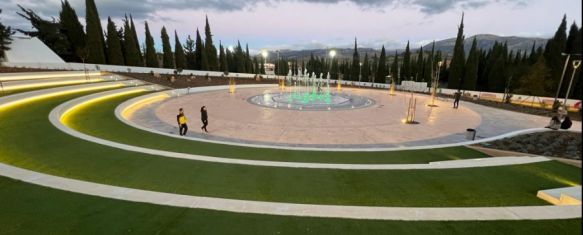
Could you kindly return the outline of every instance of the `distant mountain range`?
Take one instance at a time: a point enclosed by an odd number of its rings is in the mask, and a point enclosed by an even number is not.
[[[464,44],[466,53],[468,53],[471,47],[472,42],[475,36],[477,39],[477,47],[483,49],[490,49],[496,41],[503,43],[506,42],[508,46],[509,50],[517,51],[517,50],[530,52],[533,43],[536,43],[536,47],[542,46],[544,47],[548,39],[528,37],[504,36],[500,36],[488,34],[479,34],[465,39]],[[279,53],[282,58],[303,60],[301,59],[308,59],[312,53],[319,57],[328,56],[328,51],[325,49],[313,49],[309,50],[280,50]],[[450,38],[445,40],[435,41],[435,47],[436,51],[441,51],[451,56],[455,43],[456,38]],[[343,48],[341,49],[336,49],[337,54],[337,58],[344,59],[352,59],[353,48]],[[380,50],[371,48],[358,48],[360,57],[364,57],[365,52],[371,56],[374,54],[380,54]],[[387,56],[393,56],[395,52],[395,49],[387,49]],[[431,42],[423,46],[425,51],[431,50]],[[398,53],[403,53],[404,47],[399,49],[396,49]],[[270,51],[270,55],[277,55],[276,51]],[[420,48],[411,48],[414,53]]]

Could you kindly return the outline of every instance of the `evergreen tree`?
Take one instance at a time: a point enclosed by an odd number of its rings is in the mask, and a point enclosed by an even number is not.
[[[265,65],[265,59],[266,58],[262,57],[260,59],[261,66],[260,64],[260,74],[266,74]]]
[[[224,49],[224,48],[220,42],[219,45],[219,55],[220,67],[220,71],[225,72],[223,73],[227,73],[229,72],[227,59],[226,56]]]
[[[137,52],[138,62],[140,66],[143,66],[144,64],[144,59],[142,55],[142,50],[141,52],[140,44],[138,39],[135,25],[133,21],[132,15],[130,13],[130,21],[131,31],[131,35],[133,39],[135,47],[136,47],[135,50]]]
[[[350,80],[354,81],[358,81],[360,78],[360,60],[357,47],[357,41],[355,37],[353,54],[351,70]]]
[[[498,57],[493,65],[491,70],[488,75],[488,90],[494,92],[504,92],[507,77],[506,74],[506,66],[505,55],[501,54],[503,55],[498,56]]]
[[[157,55],[155,48],[153,37],[151,35],[147,22],[145,22],[145,44],[146,42],[145,55],[146,67],[152,67],[156,68],[160,66],[159,65]]]
[[[71,47],[67,38],[63,31],[59,22],[51,21],[43,19],[31,10],[23,8],[22,6],[18,5],[22,13],[16,13],[19,15],[29,21],[34,29],[37,31],[25,31],[17,28],[17,31],[31,37],[36,37],[40,40],[58,55],[66,61],[70,61],[77,57],[74,55],[75,53],[71,51]]]
[[[140,53],[136,50],[140,47],[136,45],[134,39],[132,35],[132,31],[129,20],[128,19],[126,15],[124,22],[123,32],[124,32],[123,36],[124,40],[123,40],[125,45],[124,48],[124,60],[126,65],[131,66],[142,66]]]
[[[520,80],[520,85],[516,92],[522,94],[534,96],[544,96],[551,95],[550,93],[546,92],[545,88],[547,80],[546,80],[550,73],[550,69],[547,66],[545,61],[544,56],[539,56],[537,61],[527,72]]]
[[[237,45],[234,52],[233,58],[235,62],[236,68],[236,72],[242,73],[246,73],[246,69],[247,69],[245,53],[244,53],[240,43],[240,41],[238,41]],[[277,58],[277,63],[280,63],[280,58]]]
[[[65,35],[66,35],[70,46],[70,51],[74,54],[73,61],[77,62],[81,62],[81,58],[75,55],[77,51],[81,50],[85,50],[85,34],[84,30],[74,9],[69,4],[68,0],[66,0],[61,2],[60,23]]]
[[[459,27],[458,28],[458,32],[454,48],[452,60],[451,59],[448,81],[448,88],[460,90],[462,88],[464,71],[465,60],[464,43],[464,38],[463,29],[464,27],[463,22],[464,16],[462,13],[462,19]]]
[[[559,27],[552,38],[548,40],[543,53],[545,57],[545,61],[550,71],[549,77],[547,78],[550,82],[549,91],[556,90],[558,86],[559,81],[562,74],[564,63],[564,57],[561,56],[561,53],[564,53],[567,45],[567,29],[566,14],[563,18]]]
[[[474,37],[468,58],[465,65],[465,72],[463,85],[463,89],[466,90],[475,90],[477,82],[478,68],[478,53],[476,37]]]
[[[394,79],[395,83],[399,84],[400,82],[399,65],[399,56],[396,50],[395,53],[392,64],[391,65],[391,78]]]
[[[86,44],[88,48],[88,62],[95,64],[106,64],[105,49],[105,45],[102,26],[94,0],[86,0]]]
[[[175,30],[175,47],[174,54],[175,64],[177,69],[185,69],[186,67],[186,59],[184,50],[180,41],[177,35],[177,33]]]
[[[163,68],[174,68],[174,65],[173,54],[169,40],[169,36],[168,36],[166,28],[163,26],[161,30],[161,35],[162,45],[163,55],[162,60]]]
[[[4,25],[0,22],[0,62],[5,56],[5,52],[10,49],[10,45],[12,41],[12,35],[14,34],[13,30],[9,27]],[[0,8],[0,13],[1,15],[2,11]]]
[[[365,53],[364,62],[362,63],[361,70],[361,74],[362,78],[361,81],[365,82],[369,82],[370,76],[370,66],[369,62],[368,53]]]
[[[248,73],[254,73],[253,68],[253,66],[251,58],[249,52],[248,44],[246,44],[245,57],[245,71]]]
[[[375,83],[385,83],[387,74],[386,65],[386,57],[385,48],[383,44],[381,51],[377,68],[376,76],[375,79]]]
[[[404,80],[410,80],[411,78],[410,67],[411,69],[411,56],[409,44],[409,42],[408,40],[407,44],[403,57],[403,63],[401,69],[401,79]]]
[[[431,84],[434,74],[436,66],[436,61],[434,60],[435,54],[435,41],[433,41],[432,46],[432,48],[430,53],[426,60],[424,68],[423,77],[423,81],[427,82],[428,85],[432,85]]]
[[[219,68],[219,62],[217,58],[217,52],[216,48],[213,43],[211,30],[209,25],[208,16],[206,16],[205,33],[205,45],[206,55],[209,66],[209,70],[213,71],[217,71]]]
[[[196,66],[196,61],[195,44],[194,39],[193,41],[190,35],[188,35],[187,39],[184,46],[186,61],[186,68],[192,70],[197,69]]]
[[[418,55],[416,59],[415,74],[415,80],[418,81],[425,81],[423,80],[424,76],[424,65],[425,67],[424,60],[423,48],[421,45],[419,52],[418,50]],[[427,81],[426,81],[424,82],[429,82]]]
[[[117,28],[114,23],[111,19],[112,18],[108,17],[107,32],[107,58],[108,64],[115,65],[124,65],[124,61],[120,40],[118,36],[119,36],[117,32]]]
[[[195,41],[196,49],[196,53],[195,51],[196,57],[196,69],[199,70],[208,71],[209,67],[205,47],[203,43],[198,28],[196,31],[196,43]]]

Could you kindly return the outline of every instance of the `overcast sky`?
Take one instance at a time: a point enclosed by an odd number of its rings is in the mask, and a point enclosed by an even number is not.
[[[141,42],[143,38],[144,27],[143,22],[147,19],[158,47],[160,41],[159,32],[164,24],[170,32],[177,30],[183,43],[188,34],[194,35],[197,27],[203,32],[205,15],[208,15],[216,44],[221,41],[226,45],[233,45],[239,39],[243,43],[249,43],[250,50],[257,51],[264,49],[304,49],[334,47],[350,47],[355,37],[359,39],[359,47],[367,47],[380,48],[382,44],[389,49],[402,48],[409,39],[416,46],[430,41],[455,37],[462,12],[465,12],[465,36],[485,33],[510,36],[549,37],[554,33],[565,13],[569,24],[575,22],[581,26],[581,0],[357,0],[340,1],[336,0],[95,0],[101,19],[106,20],[109,15],[121,26],[121,18],[126,13],[133,15]],[[57,17],[60,6],[60,0],[1,0],[0,7],[4,11],[0,16],[0,20],[4,23],[17,28],[30,29],[30,25],[22,18],[16,15],[17,3],[34,10],[44,17]],[[85,14],[84,0],[69,0],[82,19]]]

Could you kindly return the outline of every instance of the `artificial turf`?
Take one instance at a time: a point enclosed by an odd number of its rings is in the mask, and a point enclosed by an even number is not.
[[[59,131],[48,122],[47,115],[56,105],[89,92],[77,94],[55,97],[2,111],[0,115],[0,138],[3,146],[0,150],[0,161],[23,168],[55,175],[113,185],[172,193],[252,200],[320,204],[388,206],[422,206],[426,207],[465,206],[498,206],[541,205],[547,203],[535,197],[537,190],[562,187],[582,182],[580,169],[556,162],[552,162],[507,166],[458,169],[426,170],[336,170],[266,167],[214,163],[154,156],[107,147],[75,138]]]
[[[130,145],[176,152],[203,155],[208,156],[262,160],[294,162],[331,163],[369,164],[382,164],[425,163],[436,161],[490,157],[488,155],[466,147],[455,147],[424,150],[361,152],[325,151],[304,151],[262,148],[254,148],[219,144],[174,138],[156,134],[129,126],[117,119],[113,110],[122,102],[132,97],[139,96],[144,94],[133,94],[105,100],[73,111],[65,124],[86,134],[113,141]]]
[[[0,176],[0,234],[421,234],[425,235],[436,234],[542,234],[581,234],[581,219],[545,220],[500,221],[388,221],[279,216],[225,212],[199,209],[190,209],[123,201],[78,194],[25,183]]]

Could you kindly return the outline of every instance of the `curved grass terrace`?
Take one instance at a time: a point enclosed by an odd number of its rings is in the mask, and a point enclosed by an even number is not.
[[[279,216],[235,213],[196,209],[187,209],[108,199],[92,196],[83,195],[37,186],[6,178],[0,176],[0,199],[11,203],[0,203],[0,234],[143,234],[156,232],[166,234],[324,234],[382,234],[386,233],[403,234],[464,234],[471,230],[473,234],[581,234],[581,219],[552,220],[502,221],[476,221],[470,222],[434,221],[413,222],[409,221],[385,221]]]
[[[573,184],[581,184],[581,175],[579,169],[556,162],[548,162],[508,166],[437,170],[343,170],[295,169],[224,164],[161,157],[125,151],[88,142],[63,133],[51,125],[46,117],[52,109],[65,101],[91,93],[84,92],[73,95],[58,96],[36,102],[32,105],[25,105],[3,110],[0,138],[6,148],[0,148],[0,161],[16,166],[40,172],[71,178],[119,186],[180,194],[251,200],[317,204],[386,206],[442,207],[546,205],[534,195],[541,189],[564,187]],[[114,118],[113,109],[76,119],[75,123],[93,123],[104,132],[124,134],[126,130],[106,125],[113,120],[101,118],[107,116]],[[112,106],[132,95],[112,100]],[[133,135],[135,139],[146,142],[140,135]],[[103,106],[99,101],[91,109]],[[420,151],[415,154],[421,154],[434,150]]]

